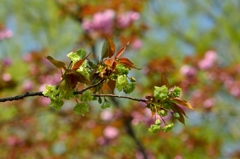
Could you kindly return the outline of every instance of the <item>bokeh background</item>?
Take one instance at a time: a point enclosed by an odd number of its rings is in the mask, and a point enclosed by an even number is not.
[[[0,98],[21,94],[28,91],[42,91],[47,84],[57,84],[60,79],[60,72],[49,63],[43,56],[50,55],[57,59],[67,61],[66,54],[77,49],[82,48],[92,53],[90,59],[97,61],[106,35],[113,37],[118,49],[130,41],[129,46],[124,55],[132,60],[142,71],[133,70],[132,74],[137,80],[137,88],[130,96],[142,98],[152,93],[153,87],[160,84],[160,75],[164,74],[168,79],[171,86],[180,86],[183,90],[182,97],[190,102],[196,110],[187,111],[186,125],[176,122],[174,128],[170,132],[153,134],[148,131],[148,127],[155,121],[151,117],[151,112],[143,104],[123,99],[111,99],[112,107],[102,110],[97,102],[91,102],[90,112],[83,116],[73,114],[74,101],[66,101],[61,111],[52,110],[48,106],[49,100],[42,97],[32,97],[17,101],[0,103],[0,158],[13,159],[42,159],[66,159],[88,158],[99,159],[111,158],[118,159],[146,158],[153,159],[188,159],[217,158],[221,159],[230,158],[235,159],[240,158],[240,29],[240,0],[234,0],[166,0],[113,0],[95,0],[91,1],[81,0],[50,0],[46,1],[38,0],[29,1],[0,0]]]

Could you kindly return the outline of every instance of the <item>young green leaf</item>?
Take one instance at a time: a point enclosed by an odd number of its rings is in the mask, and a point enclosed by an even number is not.
[[[108,108],[112,105],[111,104],[109,101],[105,100],[101,106],[102,109]]]
[[[51,101],[49,105],[50,107],[56,109],[54,110],[60,111],[62,106],[63,106],[64,102],[61,100],[55,100],[51,99]]]
[[[123,91],[127,94],[129,94],[133,92],[135,88],[135,82],[130,82],[132,83],[126,83],[123,88]]]
[[[48,97],[52,99],[52,98],[56,98],[56,97],[59,93],[60,90],[56,88],[58,87],[55,86],[47,85],[45,90],[43,91],[43,95]]]
[[[77,114],[82,114],[80,115],[84,116],[86,112],[89,112],[89,106],[85,103],[77,103],[73,110],[74,110],[74,113]]]
[[[122,91],[126,83],[127,84],[128,83],[127,78],[125,75],[121,75],[119,76],[118,77],[116,83],[116,88],[120,91]]]
[[[81,96],[81,101],[86,102],[93,100],[93,98],[92,94],[90,90],[88,90],[84,92],[83,93]]]

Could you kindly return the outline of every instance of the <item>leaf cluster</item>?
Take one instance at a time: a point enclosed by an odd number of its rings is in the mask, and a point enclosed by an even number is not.
[[[123,47],[115,54],[115,43],[108,37],[102,48],[102,57],[99,63],[94,63],[88,59],[89,55],[85,50],[81,49],[75,52],[70,52],[67,56],[71,61],[67,68],[64,62],[56,60],[50,56],[45,57],[62,72],[62,79],[58,86],[47,86],[43,94],[51,99],[51,104],[49,105],[59,111],[64,103],[62,99],[67,99],[74,98],[77,103],[74,109],[75,114],[80,114],[84,116],[85,113],[89,111],[89,107],[87,103],[98,98],[98,101],[103,109],[110,107],[111,103],[103,96],[96,97],[96,92],[100,95],[108,88],[111,92],[111,94],[114,94],[115,87],[120,92],[122,91],[127,94],[131,93],[134,91],[136,83],[134,77],[129,77],[128,74],[132,68],[139,69],[127,58],[121,57],[125,50],[128,44]],[[173,127],[173,123],[166,124],[162,117],[164,117],[171,113],[175,119],[179,120],[180,122],[184,124],[184,118],[186,115],[181,106],[184,106],[188,108],[193,109],[189,103],[184,100],[180,99],[181,92],[181,88],[175,87],[171,89],[167,80],[163,75],[161,81],[161,86],[154,86],[153,96],[147,96],[146,107],[151,110],[153,115],[158,115],[164,122],[165,126],[161,126],[161,122],[158,118],[155,123],[150,126],[149,131],[154,133],[161,130],[165,132],[169,130]],[[78,87],[80,84],[86,87],[77,94],[81,94],[80,99],[74,92],[78,91]],[[104,101],[102,101],[102,97],[103,97]]]

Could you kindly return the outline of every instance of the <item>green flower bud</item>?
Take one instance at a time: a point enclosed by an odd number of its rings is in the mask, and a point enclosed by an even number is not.
[[[175,97],[180,97],[182,91],[181,88],[177,87],[175,87],[172,92],[172,95]]]
[[[167,98],[168,98],[168,88],[164,85],[160,87],[155,86],[154,89],[154,97],[159,100],[163,100]]]
[[[165,110],[163,109],[159,111],[158,110],[158,114],[163,117],[167,115],[169,113]]]
[[[160,125],[161,123],[160,119],[157,119],[155,122],[156,125]]]
[[[163,131],[166,132],[172,129],[174,125],[172,122],[171,124],[169,124],[163,127]]]
[[[179,113],[175,113],[173,114],[174,118],[178,119],[180,117]]]

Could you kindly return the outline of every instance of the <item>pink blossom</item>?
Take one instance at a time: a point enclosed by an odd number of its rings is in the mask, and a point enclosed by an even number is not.
[[[7,58],[3,59],[3,65],[6,66],[10,66],[12,64],[12,60],[10,58]]]
[[[105,138],[104,137],[100,137],[97,139],[97,143],[100,145],[104,145],[106,142]]]
[[[180,72],[184,75],[190,77],[191,77],[195,76],[197,71],[196,70],[194,67],[187,65],[185,65],[181,67]]]
[[[30,62],[32,59],[32,57],[30,53],[25,54],[23,56],[23,60],[26,62]]]
[[[127,27],[133,22],[139,19],[140,18],[140,14],[138,12],[130,11],[128,12],[127,12],[123,14],[117,16],[117,21],[118,27],[122,28],[126,28]]]
[[[173,158],[175,159],[182,159],[184,158],[180,155],[178,155]]]
[[[207,108],[212,108],[210,107],[214,106],[215,102],[214,99],[210,98],[208,99],[206,99],[203,103],[204,107]]]
[[[0,30],[0,40],[7,39],[7,38],[11,38],[13,36],[13,32],[10,30],[5,28],[5,29]]]
[[[217,55],[215,51],[211,50],[210,50],[206,52],[204,58],[200,61],[199,61],[198,65],[201,70],[205,70],[211,68],[214,64],[214,63],[217,59]]]
[[[137,39],[133,41],[132,46],[133,48],[138,50],[139,49],[142,47],[142,41],[139,39]]]
[[[40,91],[45,91],[45,89],[47,85],[48,84],[43,83],[45,84],[40,85],[39,90]]]
[[[106,109],[102,111],[101,114],[101,119],[104,120],[111,120],[113,118],[113,114],[111,110],[107,109]]]
[[[49,105],[51,101],[50,98],[42,97],[41,96],[38,100],[40,104],[44,106]]]
[[[92,129],[96,126],[96,122],[93,120],[89,120],[87,123],[87,127],[91,129]]]
[[[113,25],[113,20],[115,16],[115,12],[113,10],[109,9],[103,12],[99,12],[95,14],[94,15],[92,19],[93,20],[86,20],[88,19],[83,20],[83,24],[82,25],[83,29],[90,32],[93,31],[101,31],[107,33],[111,33]]]
[[[12,78],[10,74],[8,73],[4,73],[2,76],[3,81],[7,82],[11,80]]]
[[[104,132],[103,133],[106,138],[111,139],[115,139],[113,138],[117,137],[118,133],[119,135],[119,130],[116,128],[112,126],[107,126],[104,130]]]
[[[18,144],[19,140],[19,138],[15,136],[9,136],[7,140],[8,145],[10,146],[14,146]]]
[[[236,97],[240,96],[240,88],[236,86],[234,86],[230,89],[230,93],[234,96]]]
[[[33,86],[33,85],[32,81],[28,80],[25,80],[22,87],[24,91],[28,91],[32,90]]]

